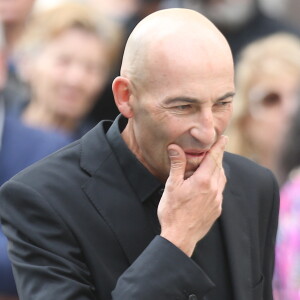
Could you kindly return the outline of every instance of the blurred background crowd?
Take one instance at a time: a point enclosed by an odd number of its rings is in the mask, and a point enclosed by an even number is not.
[[[113,119],[118,115],[111,89],[112,79],[118,75],[122,53],[127,37],[136,24],[147,15],[157,10],[172,7],[183,7],[197,10],[212,20],[225,36],[231,46],[236,67],[236,92],[233,118],[227,133],[229,140],[228,150],[247,157],[272,170],[278,179],[281,191],[281,201],[274,282],[275,300],[300,300],[300,104],[300,0],[64,0],[0,0],[0,185],[27,166],[79,138],[102,119]],[[0,228],[0,300],[17,300],[18,298],[6,249],[7,244]]]

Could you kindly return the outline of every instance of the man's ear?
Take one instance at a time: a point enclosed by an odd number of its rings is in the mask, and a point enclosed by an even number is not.
[[[131,118],[133,115],[133,111],[129,100],[132,95],[131,92],[130,87],[130,83],[128,79],[124,77],[120,76],[119,76],[114,79],[114,80],[112,84],[112,88],[115,101],[117,107],[121,114],[127,118]]]

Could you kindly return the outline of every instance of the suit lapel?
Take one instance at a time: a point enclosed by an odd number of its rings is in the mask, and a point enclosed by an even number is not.
[[[104,132],[102,128],[97,128],[84,137],[82,141],[81,167],[91,174],[90,178],[83,187],[85,193],[116,236],[122,247],[130,263],[132,263],[154,238],[155,234],[146,215],[141,202],[137,197],[131,187],[128,183],[106,140]]]
[[[251,280],[251,250],[249,230],[247,222],[246,205],[245,207],[243,198],[239,191],[238,187],[232,185],[230,179],[230,170],[228,165],[224,162],[224,168],[228,181],[223,195],[223,205],[222,214],[220,219],[224,237],[225,246],[227,253],[231,279],[233,286],[234,299],[239,300],[246,300],[251,298],[250,292]]]

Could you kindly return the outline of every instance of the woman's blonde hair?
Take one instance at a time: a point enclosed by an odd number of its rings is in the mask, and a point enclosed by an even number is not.
[[[39,11],[33,14],[16,48],[16,58],[28,57],[36,54],[49,42],[57,37],[61,34],[70,29],[77,28],[85,31],[96,36],[106,45],[108,55],[107,59],[110,64],[114,63],[120,49],[122,36],[122,32],[115,22],[112,21],[102,14],[97,10],[93,10],[92,7],[76,2],[67,1],[52,8]]]
[[[230,125],[227,131],[229,138],[228,151],[242,155],[254,159],[257,154],[251,141],[245,133],[246,120],[250,113],[249,99],[251,87],[257,82],[258,78],[261,74],[266,74],[266,76],[287,70],[296,73],[300,77],[300,39],[295,35],[288,33],[277,33],[253,42],[246,47],[241,53],[236,66],[236,94],[234,102],[234,108],[233,117]]]

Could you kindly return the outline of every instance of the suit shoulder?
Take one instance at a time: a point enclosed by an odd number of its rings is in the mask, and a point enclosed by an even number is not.
[[[250,159],[240,155],[228,152],[225,152],[224,155],[224,161],[230,165],[231,167],[235,167],[243,169],[243,168],[250,169],[265,171],[269,171],[268,169],[262,166]]]
[[[224,163],[228,165],[230,170],[231,177],[236,179],[250,181],[255,182],[267,179],[272,181],[276,181],[274,174],[270,170],[247,158],[233,153],[225,152],[224,157]]]
[[[74,169],[75,166],[79,165],[80,149],[80,141],[76,141],[68,145],[51,154],[40,160],[34,163],[20,172],[14,176],[11,180],[23,182],[24,184],[37,185],[42,184],[47,181],[50,182],[54,179],[56,180],[60,177],[63,177],[66,173],[71,173],[71,169]]]
[[[265,218],[265,212],[269,211],[278,210],[279,200],[279,187],[276,178],[270,170],[244,157],[229,153],[225,153],[224,158],[224,167],[227,179],[227,186],[234,194],[238,195],[239,199],[244,199],[244,203],[246,203],[247,211],[254,211],[259,215],[261,219]]]
[[[109,152],[101,126],[97,125],[80,139],[64,147],[52,154],[35,163],[22,171],[12,178],[11,180],[27,185],[36,190],[48,191],[49,189],[56,190],[57,187],[64,187],[63,194],[67,193],[70,190],[78,190],[83,183],[91,176],[92,172],[89,167],[91,165],[96,170],[104,159],[105,155]]]

